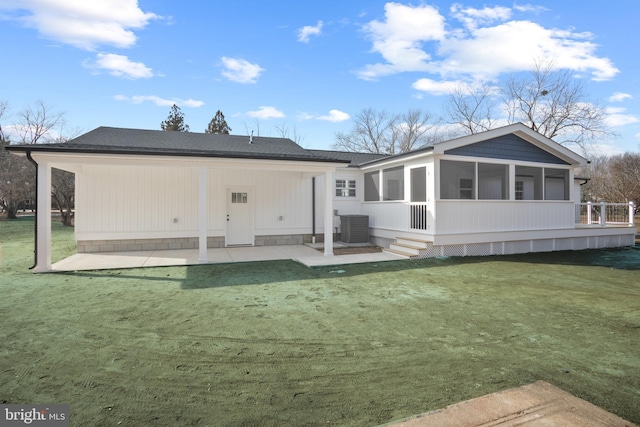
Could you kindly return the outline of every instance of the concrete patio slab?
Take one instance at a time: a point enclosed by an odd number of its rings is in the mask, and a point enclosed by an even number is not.
[[[305,245],[283,245],[281,246],[264,246],[217,248],[211,248],[207,250],[208,263],[221,263],[263,261],[291,259],[310,267],[341,265],[358,263],[377,262],[404,259],[400,256],[381,252],[375,253],[325,256],[324,253]],[[87,253],[79,253],[52,264],[52,271],[75,271],[166,266],[189,265],[200,265],[197,249],[173,250]]]
[[[520,387],[506,390],[451,405],[443,409],[415,416],[401,421],[384,424],[388,427],[467,427],[492,426],[511,427],[515,426],[538,427],[638,427],[632,423],[572,395],[544,381],[538,382]]]

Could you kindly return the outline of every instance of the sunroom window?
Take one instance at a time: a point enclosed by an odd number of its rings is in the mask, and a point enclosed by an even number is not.
[[[509,179],[508,181],[509,170],[507,165],[494,164],[478,163],[478,199],[489,200],[509,200]]]
[[[383,200],[387,201],[394,200],[404,200],[404,166],[399,167],[391,168],[383,170]]]
[[[569,171],[564,169],[544,168],[545,184],[545,200],[569,200]]]
[[[364,178],[365,189],[364,200],[367,201],[380,201],[379,182],[379,177],[380,171],[375,171],[373,172],[365,173]]]
[[[440,160],[440,199],[475,199],[475,187],[474,183],[475,177],[475,168],[476,164],[473,162],[468,162],[445,160]]]

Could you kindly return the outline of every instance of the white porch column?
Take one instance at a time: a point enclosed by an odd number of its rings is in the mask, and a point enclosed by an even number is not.
[[[324,229],[324,256],[333,256],[333,183],[333,174],[330,170],[325,173],[325,180],[324,184],[325,194]]]
[[[198,199],[198,233],[199,263],[208,263],[207,250],[207,239],[208,217],[208,202],[207,198],[208,188],[208,170],[202,166],[199,170]]]
[[[37,177],[38,181],[37,198],[37,248],[36,265],[34,271],[39,273],[44,272],[51,271],[51,165],[47,162],[39,162],[38,165]]]

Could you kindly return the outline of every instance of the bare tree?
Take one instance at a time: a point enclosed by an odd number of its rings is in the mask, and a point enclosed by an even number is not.
[[[52,200],[60,213],[62,224],[66,226],[74,226],[74,218],[75,174],[71,172],[54,168],[52,170],[52,181],[51,192]]]
[[[34,167],[26,158],[17,156],[8,152],[5,147],[11,143],[5,136],[2,130],[1,122],[4,115],[8,108],[8,103],[5,101],[0,101],[0,207],[9,219],[16,219],[18,211],[27,207],[27,203],[34,198]]]
[[[35,102],[35,107],[29,105],[19,113],[19,122],[14,127],[17,133],[20,142],[26,144],[35,144],[43,142],[52,142],[56,138],[51,135],[51,131],[57,126],[64,127],[64,113],[58,112],[54,112],[52,108],[40,100]]]
[[[590,181],[587,188],[587,192],[590,200],[595,201],[604,200],[608,202],[619,203],[627,203],[631,201],[635,202],[636,206],[636,213],[640,212],[640,162],[640,153],[630,153],[628,152],[621,155],[611,156],[597,156],[592,159],[589,168]]]
[[[450,95],[447,111],[451,122],[460,125],[466,135],[497,127],[499,122],[496,117],[506,116],[503,121],[509,123],[523,122],[527,126],[545,136],[563,145],[577,145],[584,151],[595,138],[612,135],[606,125],[606,110],[595,101],[588,99],[583,80],[578,79],[568,70],[558,70],[552,61],[536,61],[530,73],[526,75],[511,75],[499,88],[502,104],[498,105],[498,99],[491,87],[484,85],[477,89],[471,90],[458,89]]]
[[[34,166],[25,158],[10,154],[3,148],[0,154],[0,205],[6,211],[9,218],[16,218],[18,211],[27,207],[32,207],[35,199],[35,187]],[[64,142],[78,135],[81,131],[77,128],[66,134],[64,113],[56,113],[42,101],[36,101],[35,107],[29,106],[19,113],[19,122],[13,126],[21,144],[35,144],[45,142]],[[75,175],[70,172],[53,168],[52,173],[52,199],[60,212],[62,224],[69,226],[73,224],[74,195],[75,191]],[[0,112],[4,113],[7,103],[0,103]],[[2,137],[3,147],[11,142]],[[57,132],[51,132],[57,127]]]
[[[371,108],[365,108],[354,116],[354,126],[349,132],[336,132],[336,141],[333,145],[335,149],[354,152],[362,152],[393,155],[413,150],[434,141],[436,137],[436,127],[430,114],[417,109],[409,111],[403,114],[391,114],[384,111],[378,111]]]
[[[254,125],[253,127],[249,127],[246,123],[244,123],[245,131],[247,135],[251,135],[260,136],[260,121],[256,118],[254,118]]]
[[[278,137],[291,139],[299,145],[302,145],[305,136],[300,135],[295,125],[291,131],[289,127],[285,122],[275,126],[275,132]]]
[[[450,93],[448,101],[445,106],[445,110],[450,124],[455,124],[461,126],[464,134],[473,134],[481,132],[497,127],[496,121],[493,117],[493,113],[496,108],[496,103],[495,98],[496,88],[486,83],[484,83],[474,89],[460,86]]]
[[[394,147],[393,152],[403,153],[410,151],[435,142],[436,135],[434,131],[436,126],[431,115],[418,109],[412,109],[396,117],[396,123],[391,127],[392,143],[390,146]]]
[[[388,135],[396,120],[396,116],[391,115],[384,111],[377,111],[372,108],[366,108],[354,116],[354,125],[351,131],[347,133],[340,132],[336,133],[336,142],[334,146],[336,149],[355,152],[366,152],[380,154],[392,154]]]
[[[503,88],[503,96],[507,109],[509,121],[513,123],[520,121],[541,134],[563,145],[575,144],[585,150],[586,145],[597,137],[612,135],[605,125],[606,110],[595,102],[587,99],[583,80],[575,78],[569,70],[557,70],[552,62],[543,62],[537,61],[528,77],[521,78],[514,76],[509,78]]]

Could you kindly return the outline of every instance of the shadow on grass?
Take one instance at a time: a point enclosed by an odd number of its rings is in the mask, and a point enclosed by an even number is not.
[[[424,269],[492,262],[499,262],[596,267],[605,267],[623,270],[640,270],[640,246],[611,249],[572,251],[477,257],[445,257],[417,260],[406,260],[309,268],[296,262],[287,260],[163,267],[79,272],[62,272],[53,274],[92,278],[113,278],[132,281],[132,285],[141,280],[154,282],[179,283],[181,289],[186,290],[212,289],[226,287],[281,283],[296,281],[334,279],[347,280],[351,277],[370,274],[399,272],[415,269]]]
[[[537,264],[545,264],[606,267],[621,270],[640,270],[640,245],[637,244],[633,246],[617,248],[580,250],[574,251],[573,250],[541,253],[531,253],[512,255],[499,256],[492,259],[498,259],[511,262],[523,262]]]

